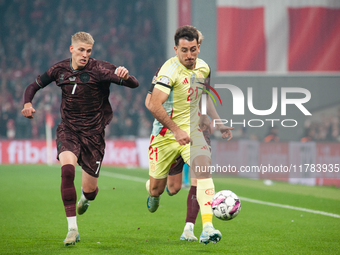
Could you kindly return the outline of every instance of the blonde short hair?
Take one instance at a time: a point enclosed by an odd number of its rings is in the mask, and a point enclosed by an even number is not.
[[[198,35],[198,44],[201,44],[204,38],[203,34],[198,30],[197,29]]]
[[[84,43],[93,45],[94,44],[94,40],[92,36],[90,36],[92,35],[86,32],[78,32],[72,36],[71,40],[71,44],[73,45],[79,42],[83,42]]]

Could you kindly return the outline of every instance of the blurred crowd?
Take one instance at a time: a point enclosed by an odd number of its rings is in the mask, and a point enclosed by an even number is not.
[[[125,66],[139,80],[140,86],[136,91],[111,84],[110,100],[114,115],[111,123],[106,130],[107,138],[125,137],[149,137],[151,132],[153,117],[145,107],[144,102],[151,80],[155,72],[165,59],[165,43],[160,39],[161,29],[156,17],[158,0],[114,0],[106,1],[102,0],[94,1],[86,0],[82,1],[70,0],[0,0],[0,135],[0,139],[44,139],[46,115],[51,114],[54,123],[52,130],[53,137],[60,119],[59,109],[61,98],[61,90],[53,83],[37,93],[33,101],[33,107],[37,110],[33,120],[25,119],[21,113],[23,106],[23,94],[26,87],[35,80],[38,74],[42,74],[52,65],[62,60],[70,57],[69,47],[72,35],[79,31],[85,31],[92,34],[95,41],[92,56],[97,59],[108,61],[118,66]],[[307,119],[304,126],[305,130],[300,141],[340,141],[340,109],[338,115],[325,117],[316,122]],[[276,142],[281,140],[277,129],[271,128],[263,139],[247,130],[241,128],[237,128],[233,131],[234,139],[249,139],[267,142]],[[213,132],[213,137],[219,138],[219,132]]]
[[[328,141],[340,142],[340,109],[339,107],[337,115],[331,116],[333,115],[325,115],[318,121],[313,121],[309,119],[306,120],[304,124],[304,134],[302,138],[301,139],[302,142],[313,141],[317,141],[321,142]]]
[[[108,61],[118,66],[124,66],[139,80],[140,84],[138,91],[112,85],[110,99],[114,114],[113,121],[106,131],[108,137],[134,136],[149,137],[153,118],[144,106],[144,100],[152,78],[157,69],[164,61],[164,46],[159,38],[160,31],[155,17],[157,0],[127,0],[123,1],[115,0],[105,1],[43,0],[14,0],[10,1],[0,0],[0,103],[0,138],[17,139],[29,138],[38,139],[45,138],[45,116],[50,113],[54,121],[53,134],[60,120],[59,110],[61,98],[61,90],[53,83],[38,92],[33,100],[33,107],[37,110],[33,120],[29,120],[20,115],[23,107],[23,94],[26,87],[35,80],[38,74],[42,74],[52,65],[71,56],[69,50],[72,35],[79,31],[85,31],[91,33],[95,41],[92,57],[96,59]]]

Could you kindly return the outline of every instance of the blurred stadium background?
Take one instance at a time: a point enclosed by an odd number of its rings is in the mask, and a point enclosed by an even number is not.
[[[244,116],[233,116],[231,94],[222,92],[223,106],[216,106],[221,118],[240,123],[252,119],[294,119],[299,123],[293,128],[284,127],[277,121],[277,141],[264,143],[270,129],[270,123],[265,123],[263,127],[252,127],[235,124],[234,138],[232,142],[225,143],[220,140],[218,133],[213,132],[213,164],[252,165],[268,164],[277,165],[325,164],[331,165],[340,164],[340,39],[340,2],[335,0],[252,0],[218,0],[214,1],[196,0],[113,0],[109,1],[41,0],[0,0],[0,164],[57,163],[55,157],[56,151],[54,142],[51,158],[46,147],[46,131],[52,130],[53,140],[60,117],[59,110],[61,93],[59,88],[52,84],[37,93],[33,102],[36,112],[34,120],[28,120],[21,115],[23,93],[26,87],[53,64],[70,56],[69,47],[71,35],[78,31],[86,31],[92,34],[95,40],[92,57],[108,61],[116,65],[125,65],[140,82],[140,87],[135,91],[112,85],[110,99],[114,114],[113,120],[106,130],[107,146],[104,164],[115,166],[148,167],[147,147],[153,119],[143,104],[154,73],[165,60],[173,55],[173,34],[178,26],[189,24],[196,26],[205,36],[199,57],[203,59],[210,65],[212,72],[211,84],[232,84],[240,88],[246,97],[248,86],[253,88],[253,102],[256,109],[269,109],[272,103],[272,88],[295,87],[305,88],[311,92],[311,100],[304,105],[313,115],[305,116],[297,107],[287,107],[287,116],[281,116],[280,107],[270,116],[263,117],[255,116],[246,108]],[[326,173],[307,175],[261,175],[253,173],[244,177],[279,179],[313,185],[331,185],[340,186],[339,173]]]

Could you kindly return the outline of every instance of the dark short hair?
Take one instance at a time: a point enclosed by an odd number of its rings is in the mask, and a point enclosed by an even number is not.
[[[176,31],[174,38],[175,42],[175,45],[178,46],[179,42],[179,40],[183,38],[189,41],[192,41],[196,39],[197,43],[198,43],[199,36],[198,31],[195,27],[188,25],[184,25],[186,26],[179,27]]]

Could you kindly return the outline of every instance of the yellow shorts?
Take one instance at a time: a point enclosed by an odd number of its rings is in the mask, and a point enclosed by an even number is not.
[[[204,138],[202,131],[198,128],[197,128],[190,132],[190,137],[192,141],[192,145],[189,144],[185,145],[181,145],[177,142],[172,133],[168,129],[164,136],[159,134],[156,136],[151,135],[148,156],[149,154],[149,175],[154,178],[158,179],[162,179],[167,177],[169,171],[172,164],[176,162],[176,157],[180,154],[185,162],[189,165],[191,164],[190,162],[197,156],[201,155],[205,155],[211,158],[210,150]]]

